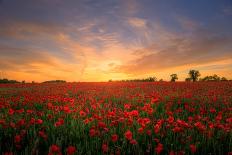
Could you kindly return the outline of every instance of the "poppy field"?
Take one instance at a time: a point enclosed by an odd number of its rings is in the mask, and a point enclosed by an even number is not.
[[[124,82],[68,83],[16,84],[0,84],[0,153],[5,155],[22,154],[44,155],[105,154],[157,154],[180,155],[187,154],[217,155],[232,154],[232,82],[226,82]]]

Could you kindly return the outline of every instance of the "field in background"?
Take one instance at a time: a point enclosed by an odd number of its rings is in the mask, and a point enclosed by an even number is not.
[[[0,84],[0,153],[5,154],[86,154],[168,154],[172,155],[177,154],[231,154],[232,150],[232,82],[165,82],[109,82],[105,83],[76,83],[44,84]]]

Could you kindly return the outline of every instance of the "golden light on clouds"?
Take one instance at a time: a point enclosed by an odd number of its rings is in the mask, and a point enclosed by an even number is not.
[[[179,13],[169,9],[171,6],[164,4],[147,4],[148,2],[125,0],[127,1],[110,2],[97,2],[90,3],[86,1],[74,2],[69,4],[62,1],[51,2],[49,1],[28,2],[20,8],[18,5],[3,1],[0,12],[0,66],[1,76],[11,79],[31,81],[41,81],[59,79],[70,81],[107,81],[111,79],[115,80],[133,78],[144,78],[148,76],[155,76],[159,79],[169,80],[169,75],[173,73],[178,73],[180,81],[184,79],[187,75],[189,69],[199,69],[203,76],[214,74],[231,78],[232,63],[231,59],[232,55],[232,35],[229,31],[229,28],[232,23],[227,20],[231,15],[227,13],[219,8],[220,17],[214,18],[208,15],[197,16],[197,13],[192,10],[187,10],[192,13],[184,13],[185,8],[178,6],[183,12]],[[171,13],[158,8],[158,6],[167,8]],[[213,14],[216,12],[209,12],[208,14]],[[20,11],[14,11],[8,12],[15,9]]]

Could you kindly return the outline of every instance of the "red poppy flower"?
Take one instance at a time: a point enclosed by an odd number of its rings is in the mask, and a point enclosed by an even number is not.
[[[20,135],[16,135],[14,138],[15,143],[19,143],[21,140],[21,136]]]
[[[60,147],[54,144],[50,146],[50,152],[55,153],[59,153],[60,151]]]
[[[99,129],[100,128],[106,128],[106,124],[103,122],[98,122]]]
[[[169,118],[167,120],[168,123],[171,124],[174,122],[174,117],[173,116],[169,116]]]
[[[131,106],[129,104],[125,104],[124,107],[126,109],[130,109]]]
[[[70,146],[66,149],[67,155],[72,155],[76,152],[76,148],[74,146]]]
[[[89,133],[90,137],[91,137],[95,136],[96,132],[95,129],[90,129]]]
[[[129,130],[127,130],[124,135],[127,140],[131,140],[132,138],[132,132]]]
[[[86,113],[85,112],[81,110],[79,113],[81,117],[85,117],[86,115]]]
[[[156,153],[159,154],[163,151],[163,144],[159,143],[155,149]]]
[[[72,112],[71,111],[69,107],[68,106],[64,106],[63,108],[64,112],[68,114]]]
[[[10,108],[8,112],[9,115],[13,115],[15,111],[14,110]]]
[[[115,142],[118,140],[118,135],[117,134],[113,134],[111,137],[111,139],[114,143]]]
[[[132,139],[131,141],[130,139],[130,144],[136,145],[137,143],[138,142],[134,139]]]
[[[47,139],[47,135],[43,132],[45,131],[39,131],[39,136],[46,140]]]
[[[108,145],[106,144],[102,144],[102,152],[106,153],[107,151],[108,153]]]
[[[146,132],[148,136],[151,136],[152,132],[151,130],[147,130],[147,132]]]
[[[142,134],[144,130],[141,126],[138,130],[138,133]]]
[[[43,120],[39,119],[37,119],[36,122],[38,124],[42,124],[43,122]]]
[[[156,124],[154,127],[154,131],[156,134],[160,131],[160,127],[161,128],[159,124]]]
[[[190,147],[191,152],[194,153],[195,153],[197,149],[195,145],[193,144],[191,144]]]

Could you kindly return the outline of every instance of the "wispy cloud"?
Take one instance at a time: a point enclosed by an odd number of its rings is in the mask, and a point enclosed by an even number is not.
[[[207,12],[198,16],[196,12],[193,14],[188,12],[194,11],[190,8],[187,9],[181,5],[181,9],[178,9],[178,5],[170,3],[168,5],[161,2],[130,0],[117,0],[103,1],[83,0],[66,2],[62,0],[48,1],[50,0],[32,1],[24,1],[26,5],[21,2],[18,2],[14,1],[3,1],[0,6],[0,70],[6,71],[8,76],[22,80],[26,78],[40,81],[49,79],[60,78],[70,81],[76,80],[87,81],[99,81],[111,79],[118,79],[149,76],[156,73],[162,76],[169,77],[168,72],[177,72],[181,74],[189,67],[197,67],[205,71],[214,70],[223,66],[228,69],[231,64],[222,65],[218,62],[224,61],[228,61],[231,56],[232,46],[232,36],[229,30],[230,23],[228,19],[231,10],[230,6],[226,7],[219,6],[218,16],[213,16],[214,12]],[[166,11],[162,8],[175,8],[172,10]],[[218,66],[209,68],[215,64]]]
[[[182,15],[177,15],[177,14],[174,16],[177,21],[180,25],[182,29],[187,30],[188,30],[192,31],[197,29],[200,25],[200,23],[198,23],[195,21],[187,17]]]
[[[136,50],[133,54],[137,56],[137,58],[131,61],[126,64],[115,66],[114,71],[117,72],[121,71],[129,75],[137,76],[143,74],[150,74],[160,72],[165,69],[169,69],[180,66],[189,65],[189,67],[193,67],[198,65],[207,63],[212,62],[216,62],[221,60],[225,60],[231,57],[232,55],[229,51],[232,51],[232,47],[231,42],[232,42],[232,38],[224,34],[220,35],[220,34],[214,31],[208,31],[210,30],[200,28],[200,29],[195,30],[193,34],[189,35],[180,34],[174,35],[176,34],[166,30],[167,36],[172,36],[169,38],[158,38],[165,44],[162,46],[157,46],[156,42],[155,42],[149,46]]]
[[[76,74],[75,69],[81,66],[79,64],[69,63],[50,54],[50,52],[46,51],[40,51],[39,49],[23,48],[17,48],[1,45],[0,47],[1,55],[0,62],[1,70],[7,73],[9,76],[16,76],[15,73],[22,74],[33,75],[39,75],[39,77],[43,77],[44,78],[40,79],[37,78],[33,80],[42,80],[51,79],[55,77],[59,78],[60,79],[64,78],[67,79],[71,79],[70,75],[74,73]],[[9,73],[13,73],[15,74],[12,75]],[[17,55],[17,57],[14,56]],[[25,79],[26,77],[23,78]]]
[[[30,39],[37,38],[42,36],[51,37],[59,33],[63,28],[57,25],[50,23],[38,23],[30,22],[14,21],[10,21],[8,22],[2,23],[0,29],[0,33],[1,37],[9,38],[22,39]]]
[[[144,19],[133,17],[134,18],[129,18],[128,21],[129,24],[134,27],[139,28],[146,28],[146,20]]]
[[[126,15],[132,15],[138,12],[140,8],[139,1],[135,0],[121,0],[121,4],[123,8],[124,13],[126,13]]]

